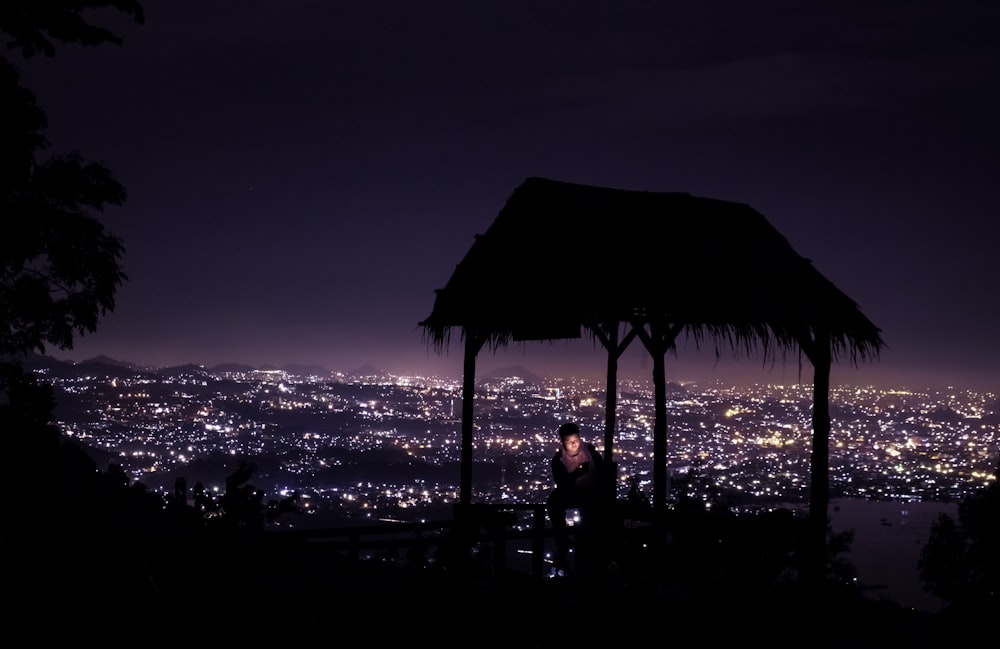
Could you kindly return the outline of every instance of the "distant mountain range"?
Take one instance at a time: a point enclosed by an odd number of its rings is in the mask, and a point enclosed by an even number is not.
[[[521,366],[507,366],[509,367],[498,368],[491,371],[487,374],[480,377],[477,382],[482,383],[500,379],[506,380],[513,379],[521,379],[526,385],[543,385],[545,380],[532,372]]]
[[[78,362],[58,359],[50,355],[30,354],[21,359],[23,367],[33,371],[44,370],[53,376],[66,379],[90,376],[97,374],[112,377],[121,377],[146,374],[164,376],[205,373],[219,374],[224,373],[247,373],[257,371],[282,371],[299,377],[317,377],[322,380],[342,375],[350,380],[365,383],[379,383],[393,381],[393,375],[369,364],[364,365],[345,373],[334,372],[325,367],[315,364],[288,364],[280,366],[267,365],[258,367],[239,363],[225,363],[210,367],[194,364],[165,367],[146,366],[101,355]],[[490,370],[477,377],[477,384],[481,385],[500,380],[520,379],[527,386],[544,386],[547,380],[522,366],[507,366]],[[685,388],[678,383],[668,382],[667,393],[686,392]]]
[[[78,362],[58,359],[50,355],[30,354],[21,361],[25,369],[36,370],[45,369],[57,377],[70,378],[98,373],[109,376],[121,376],[146,373],[168,375],[207,371],[213,373],[246,373],[256,371],[280,371],[299,376],[332,377],[335,373],[319,364],[288,364],[280,366],[266,365],[260,367],[238,363],[225,363],[210,367],[193,364],[165,367],[146,366],[101,355]],[[478,378],[479,382],[500,379],[520,378],[528,385],[543,385],[545,380],[524,367],[511,366],[496,369]],[[369,364],[366,364],[343,374],[352,379],[376,382],[393,379],[393,375]]]
[[[163,375],[174,375],[194,372],[229,373],[243,373],[257,371],[281,371],[299,376],[313,376],[326,378],[335,374],[323,366],[312,364],[288,364],[280,367],[268,365],[257,367],[247,364],[227,363],[209,367],[193,364],[165,367],[145,366],[100,355],[78,362],[58,359],[50,355],[30,354],[22,359],[23,368],[35,371],[43,369],[62,378],[90,375],[97,373],[109,376],[122,376],[145,373]],[[390,379],[391,375],[370,365],[366,365],[345,374],[351,378],[366,379]]]

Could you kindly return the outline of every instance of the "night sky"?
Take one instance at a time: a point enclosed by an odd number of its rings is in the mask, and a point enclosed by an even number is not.
[[[78,339],[73,351],[47,350],[58,358],[81,360],[100,354],[147,365],[312,363],[347,372],[367,363],[393,373],[462,376],[461,344],[441,356],[427,346],[418,325],[477,234],[486,231],[514,189],[529,176],[627,189],[685,192],[752,205],[881,329],[888,346],[878,362],[834,367],[834,383],[946,386],[1000,390],[1000,254],[1000,194],[1000,3],[990,0],[813,2],[503,1],[146,0],[146,23],[138,27],[113,14],[107,21],[126,39],[122,46],[60,46],[54,59],[15,60],[49,117],[51,154],[79,150],[87,160],[106,164],[129,191],[129,201],[98,216],[125,244],[124,270],[130,276],[97,333]],[[545,377],[566,374],[604,376],[604,351],[586,341],[533,344],[479,357],[480,371],[517,364]],[[775,364],[700,353],[682,342],[676,360],[668,356],[668,380],[798,381],[797,357]],[[622,375],[650,376],[652,365],[637,342],[621,361]],[[812,368],[803,360],[802,381],[811,382]]]

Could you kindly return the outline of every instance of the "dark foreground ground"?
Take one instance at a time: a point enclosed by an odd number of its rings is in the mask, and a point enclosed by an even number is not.
[[[748,556],[725,559],[708,547],[679,554],[661,562],[639,550],[596,568],[574,569],[564,578],[537,577],[515,566],[498,571],[488,553],[449,555],[445,544],[434,552],[390,549],[354,558],[324,543],[235,540],[221,536],[194,541],[187,539],[149,545],[118,540],[82,548],[67,542],[5,548],[8,570],[4,585],[4,628],[20,647],[69,639],[115,646],[252,646],[318,643],[349,646],[524,647],[668,646],[679,643],[713,646],[826,647],[953,647],[980,637],[996,623],[990,612],[958,618],[909,610],[885,600],[874,600],[849,587],[831,584],[818,593],[808,593],[789,582],[744,567],[763,550],[747,547]]]

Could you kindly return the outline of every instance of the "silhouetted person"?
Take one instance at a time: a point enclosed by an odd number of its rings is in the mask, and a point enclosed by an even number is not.
[[[638,476],[632,476],[629,480],[629,489],[626,497],[627,515],[634,518],[645,519],[652,513],[652,506],[648,497],[640,487]]]
[[[560,447],[551,459],[551,470],[555,488],[550,494],[547,501],[547,513],[553,528],[556,544],[555,567],[557,571],[565,571],[570,544],[568,527],[566,518],[568,510],[578,509],[580,520],[573,525],[592,532],[601,520],[601,507],[604,498],[603,473],[605,469],[603,459],[591,443],[586,443],[581,439],[579,426],[574,423],[564,423],[558,429]]]

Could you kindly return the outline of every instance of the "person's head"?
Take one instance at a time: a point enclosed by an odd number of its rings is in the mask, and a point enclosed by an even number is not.
[[[571,456],[576,456],[580,451],[582,444],[579,427],[574,423],[563,423],[558,430],[561,446],[566,453]]]

